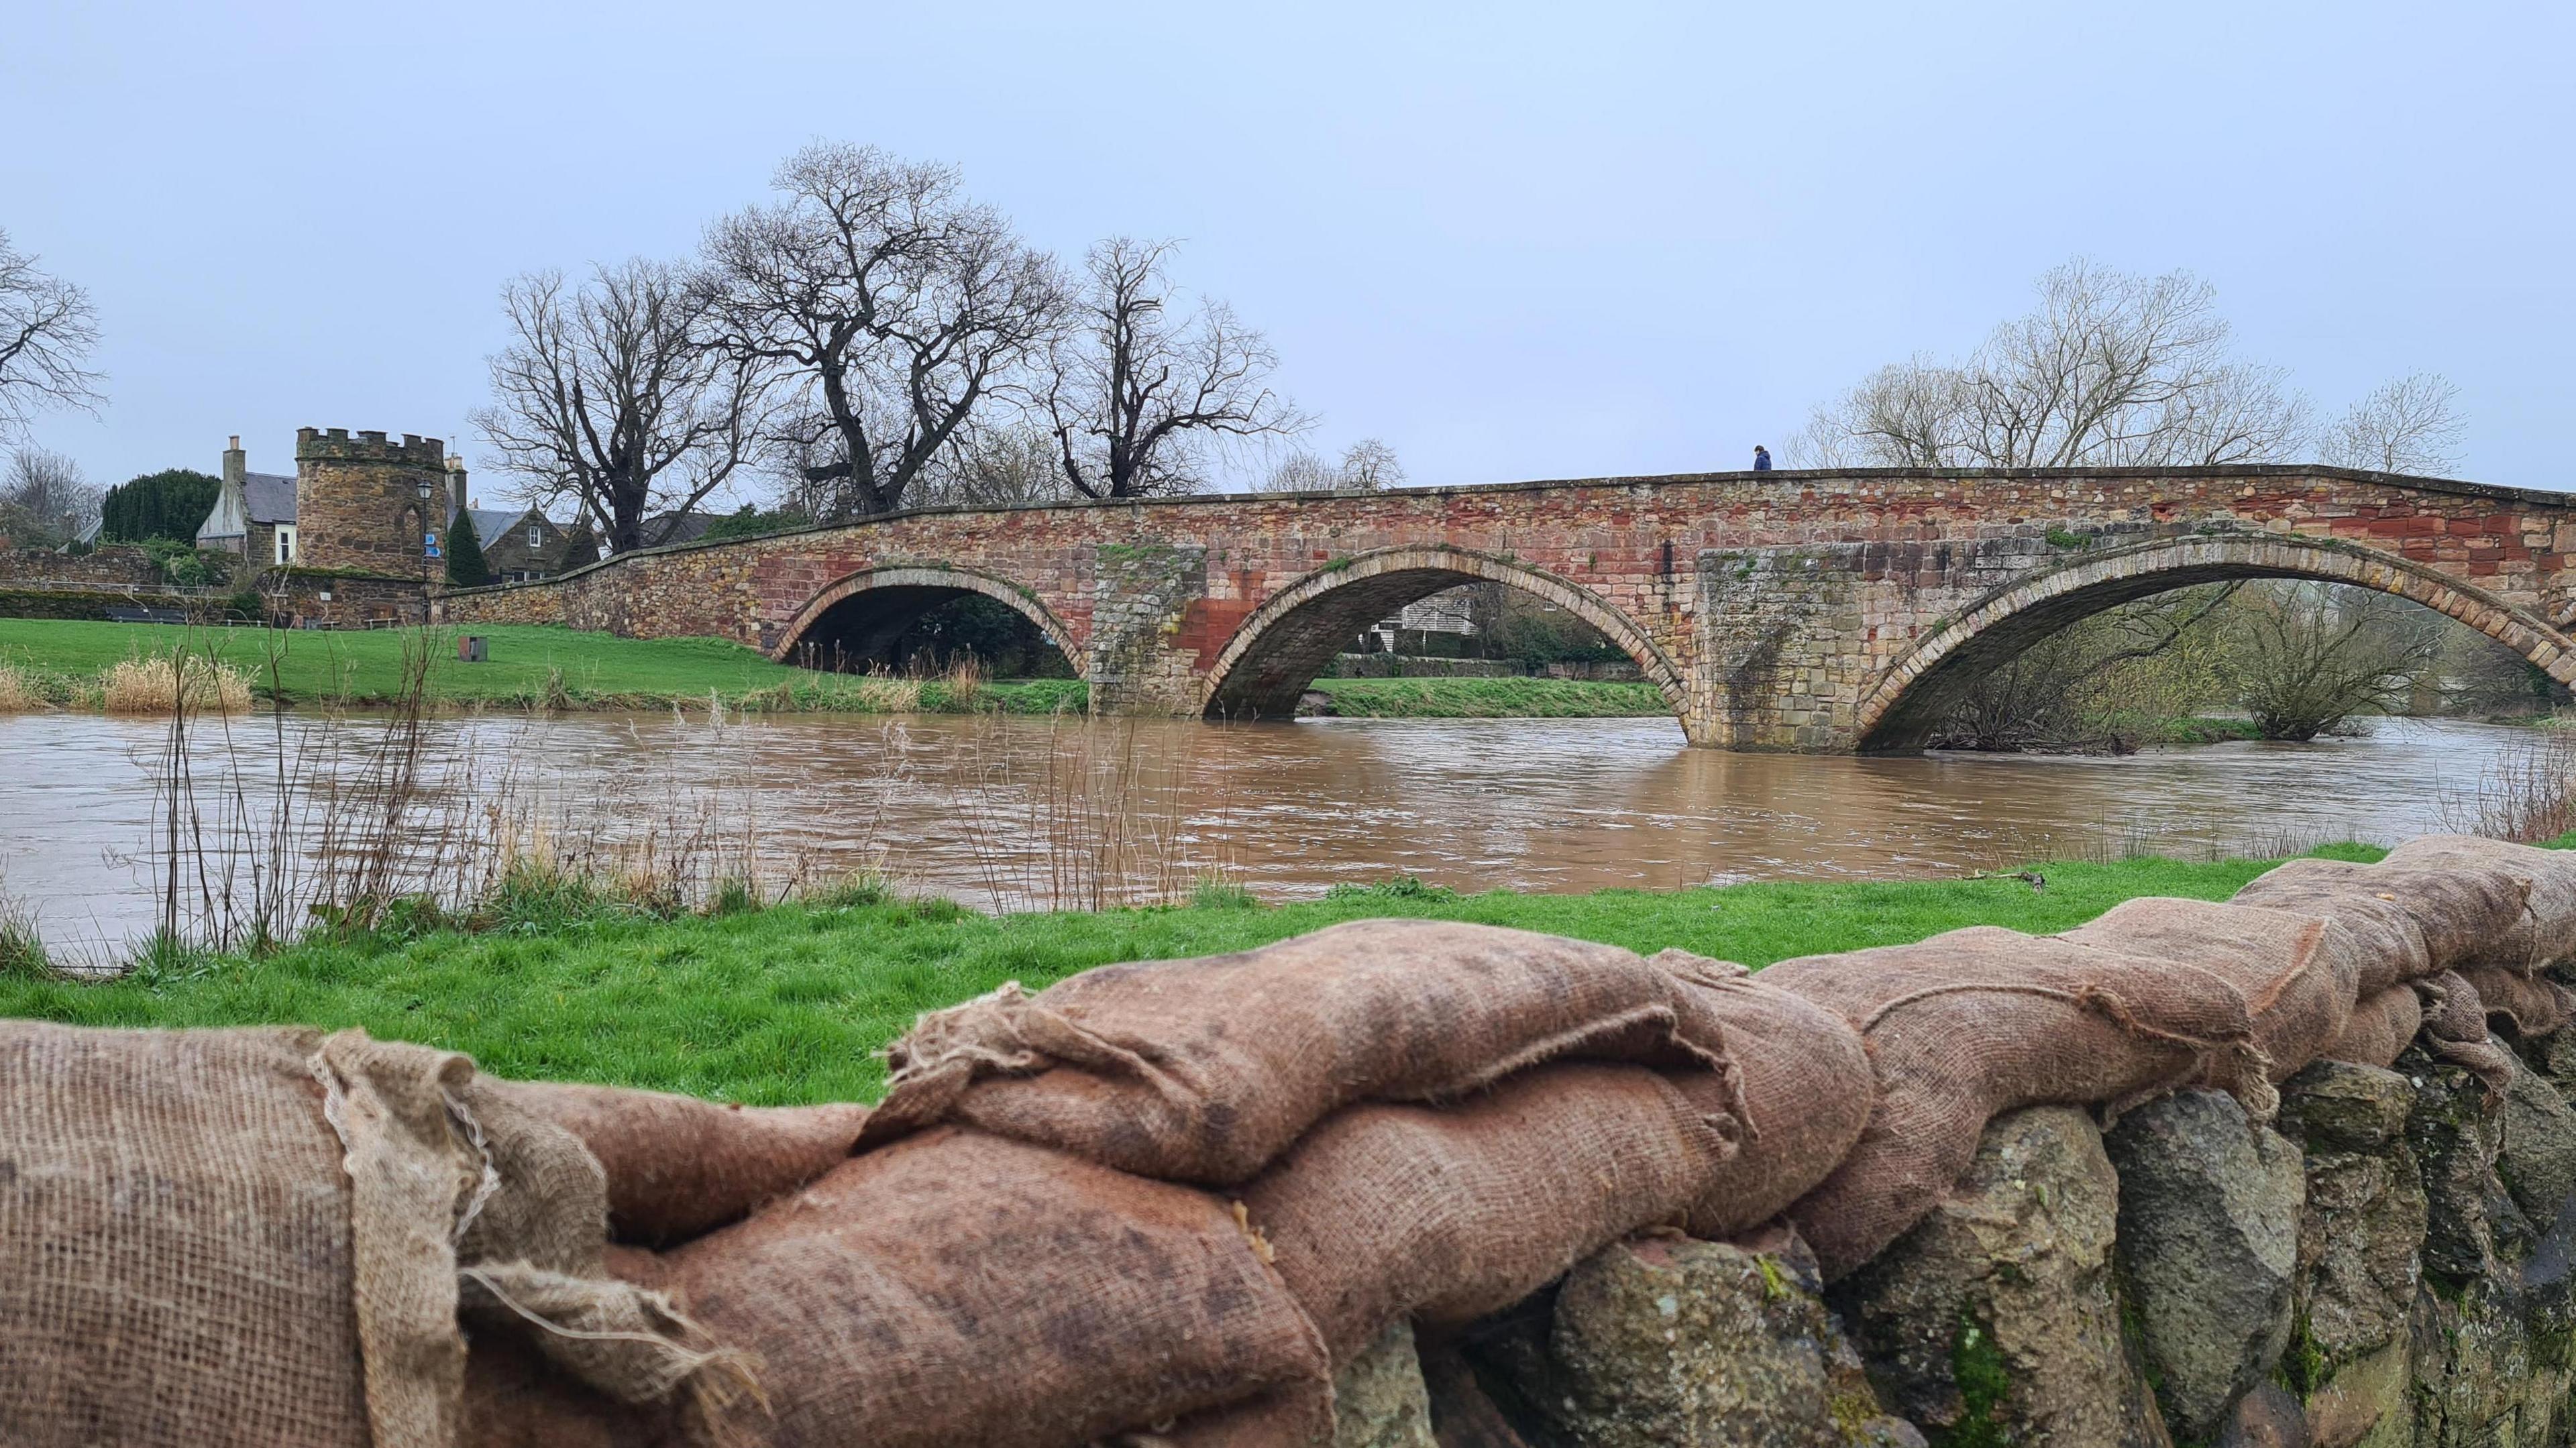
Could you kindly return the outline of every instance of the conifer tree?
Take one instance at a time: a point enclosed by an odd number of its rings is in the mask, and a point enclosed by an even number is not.
[[[445,564],[445,576],[448,583],[458,586],[481,586],[491,582],[490,570],[480,545],[470,510],[459,508],[451,527]]]

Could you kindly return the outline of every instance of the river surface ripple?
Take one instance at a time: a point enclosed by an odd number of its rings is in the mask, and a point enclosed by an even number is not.
[[[2525,730],[2454,722],[2380,721],[2367,737],[2302,745],[2230,744],[2098,758],[1943,755],[1885,758],[1743,755],[1687,748],[1671,720],[1322,720],[1253,727],[1198,722],[800,716],[713,725],[701,716],[639,715],[452,719],[432,724],[427,793],[455,806],[502,799],[550,814],[558,834],[629,835],[683,818],[756,837],[767,858],[889,873],[908,888],[1004,909],[1146,898],[1213,869],[1274,900],[1402,873],[1463,890],[1653,888],[1754,879],[1944,876],[2048,857],[2269,852],[2340,839],[2387,842],[2443,827]],[[152,842],[169,817],[155,780],[166,724],[52,713],[0,719],[0,889],[33,906],[49,940],[109,942],[148,932],[156,914]],[[265,718],[200,731],[192,746],[199,804],[229,790],[228,759],[255,814],[281,748]],[[286,751],[310,761],[320,745],[365,743],[383,722],[291,718]]]

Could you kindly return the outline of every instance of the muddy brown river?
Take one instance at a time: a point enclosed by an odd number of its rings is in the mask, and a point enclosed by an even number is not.
[[[1936,755],[1904,758],[1754,756],[1688,749],[1670,720],[1318,721],[1251,727],[1187,721],[803,717],[738,722],[645,714],[443,720],[430,727],[399,830],[426,856],[494,842],[639,868],[753,875],[765,890],[861,870],[988,909],[1169,899],[1211,873],[1277,900],[1402,873],[1463,890],[1665,887],[1766,878],[1946,876],[2047,857],[2278,851],[2336,839],[2387,841],[2442,827],[2525,731],[2456,722],[2380,721],[2367,737],[2296,745],[2231,744],[2099,758]],[[346,784],[381,768],[382,721],[292,720],[282,744],[264,719],[193,737],[183,811],[170,809],[167,725],[76,714],[0,718],[0,889],[33,907],[49,941],[85,952],[148,933],[165,901],[167,843],[177,820],[190,888],[203,897],[207,860],[275,856],[346,850],[381,796]],[[284,836],[269,831],[281,749],[302,799]],[[309,781],[338,778],[352,799],[323,800]]]

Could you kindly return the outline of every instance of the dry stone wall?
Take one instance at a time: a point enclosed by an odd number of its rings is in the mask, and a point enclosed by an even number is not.
[[[783,656],[818,617],[817,600],[847,600],[875,570],[956,570],[1064,636],[1077,663],[1122,711],[1194,713],[1230,696],[1225,675],[1266,657],[1257,633],[1350,625],[1330,611],[1339,586],[1379,586],[1374,560],[1402,559],[1422,591],[1479,578],[1505,581],[1574,607],[1609,631],[1667,691],[1694,742],[1734,748],[1826,750],[1907,743],[1960,678],[2070,618],[2143,593],[2215,578],[2281,574],[2342,580],[2414,597],[2508,643],[2562,679],[2576,680],[2576,512],[2561,495],[2316,468],[2243,467],[2214,469],[1707,475],[1288,497],[1204,497],[1059,505],[988,512],[928,510],[840,528],[632,553],[540,585],[556,602],[513,591],[451,594],[443,609],[459,623],[551,615],[570,626],[640,636],[719,635]]]

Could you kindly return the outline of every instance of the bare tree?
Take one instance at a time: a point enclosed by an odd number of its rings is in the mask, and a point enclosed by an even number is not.
[[[104,376],[83,366],[100,337],[95,311],[83,289],[39,269],[37,256],[16,250],[0,229],[0,442],[23,440],[35,414],[64,407],[93,411],[102,400],[98,387]]]
[[[1401,486],[1405,481],[1405,473],[1392,447],[1379,438],[1362,438],[1345,449],[1341,464],[1342,487],[1372,491]]]
[[[916,483],[916,500],[923,504],[975,507],[1001,507],[1060,501],[1073,496],[1058,464],[1055,437],[1044,427],[1026,422],[980,430],[939,456]]]
[[[792,489],[820,520],[893,512],[933,462],[971,436],[971,425],[1055,333],[1062,291],[1050,259],[1023,243],[998,211],[966,201],[950,167],[902,162],[874,148],[817,143],[791,157],[774,176],[781,203],[746,210],[713,226],[706,240],[715,321],[728,355],[771,376],[788,394],[777,437]]]
[[[1311,451],[1293,447],[1271,466],[1260,483],[1259,491],[1275,493],[1305,493],[1334,491],[1342,486],[1340,471],[1335,465]]]
[[[2281,371],[2233,362],[2227,355],[2228,330],[2208,285],[2181,271],[2153,278],[2128,275],[2078,259],[2043,275],[2037,309],[1998,328],[1970,357],[1954,366],[1920,358],[1884,369],[1817,411],[1795,449],[1800,461],[1822,466],[1982,467],[2192,465],[2273,459],[2296,451],[2312,430],[2307,403],[2286,389]]]
[[[2303,741],[2341,729],[2358,713],[2400,711],[2442,650],[2443,616],[2396,596],[2348,586],[2287,582],[2241,592],[2234,664],[2242,701],[2265,739]]]
[[[1338,465],[1302,448],[1292,449],[1271,467],[1260,484],[1259,491],[1285,493],[1355,490],[1371,491],[1403,484],[1405,474],[1392,448],[1377,438],[1359,440],[1346,449]]]
[[[98,517],[105,490],[87,482],[77,464],[67,456],[31,446],[16,451],[0,484],[0,534],[20,546],[51,546],[72,540]]]
[[[2464,425],[2456,412],[2457,388],[2439,374],[2417,373],[2384,384],[2360,400],[2324,434],[2319,455],[2321,460],[2334,465],[2394,473],[2437,474],[2454,466]]]
[[[1267,383],[1277,359],[1261,334],[1240,324],[1225,303],[1203,299],[1185,313],[1165,266],[1177,243],[1113,238],[1091,248],[1075,321],[1052,350],[1041,406],[1056,440],[1063,474],[1075,490],[1094,499],[1192,491],[1203,484],[1210,445],[1230,440],[1294,436],[1312,424]]]
[[[725,483],[759,443],[758,380],[750,368],[711,343],[704,326],[710,294],[684,266],[635,258],[615,267],[596,267],[589,282],[570,288],[560,272],[546,271],[515,278],[502,293],[512,341],[490,361],[494,402],[472,415],[507,471],[524,480],[531,502],[569,500],[615,552],[644,546],[643,520],[659,511],[685,512]]]

